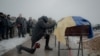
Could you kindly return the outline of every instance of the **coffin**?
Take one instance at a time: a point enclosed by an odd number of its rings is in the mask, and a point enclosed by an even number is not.
[[[89,25],[83,25],[79,26],[67,27],[65,31],[65,36],[88,36],[89,34]]]

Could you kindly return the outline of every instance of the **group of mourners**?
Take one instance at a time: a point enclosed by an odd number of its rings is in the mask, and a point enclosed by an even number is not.
[[[36,49],[40,47],[40,44],[36,42],[38,42],[43,36],[46,40],[45,43],[45,50],[51,50],[53,49],[49,47],[49,44],[50,36],[54,30],[55,26],[57,25],[54,19],[53,21],[52,18],[48,18],[47,16],[43,16],[39,17],[37,21],[34,19],[31,18],[33,17],[29,17],[29,18],[28,22],[24,16],[23,18],[21,13],[17,18],[16,16],[16,21],[14,22],[11,21],[11,18],[9,14],[7,15],[1,12],[0,13],[0,40],[11,38],[13,38],[14,29],[12,28],[16,27],[18,30],[18,37],[25,37],[25,36],[28,32],[31,38],[31,43],[32,41],[31,46],[30,48],[25,47],[21,45],[18,45],[17,47],[18,53],[22,54],[20,53],[23,53],[21,51],[23,50],[28,52],[32,54],[36,51]]]
[[[14,30],[13,32],[13,29],[15,24],[16,23],[10,20],[10,15],[9,14],[7,15],[1,12],[0,13],[0,40],[11,38],[13,38],[14,33],[13,35]]]
[[[36,22],[36,20],[34,19],[31,18],[33,17],[29,17],[29,20],[26,20],[26,18],[21,16],[23,15],[21,14],[20,13],[18,17],[11,17],[9,13],[8,15],[1,12],[0,13],[0,41],[6,39],[12,38],[16,36],[14,35],[18,35],[18,37],[25,37],[25,36],[28,32],[31,36],[32,34],[32,27],[34,27],[34,25]],[[17,30],[16,31],[16,29],[17,29]],[[17,33],[16,34],[16,32],[17,32]]]

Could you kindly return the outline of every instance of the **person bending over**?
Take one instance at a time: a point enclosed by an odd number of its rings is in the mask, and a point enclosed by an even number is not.
[[[36,50],[36,48],[40,47],[39,46],[38,42],[37,44],[36,42],[40,40],[42,37],[42,35],[43,37],[46,31],[46,29],[50,29],[54,27],[56,24],[57,23],[48,24],[50,25],[47,24],[48,20],[47,16],[43,16],[39,18],[38,21],[35,26],[32,30],[32,35],[31,39],[32,45],[31,43],[31,48],[28,48],[21,45],[17,46],[18,52],[19,53],[21,53],[21,50],[23,50],[29,53],[33,54]]]

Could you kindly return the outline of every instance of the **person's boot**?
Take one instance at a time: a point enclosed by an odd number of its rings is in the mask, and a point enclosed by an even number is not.
[[[22,35],[23,38],[26,36]]]
[[[18,45],[17,47],[16,45],[17,51],[20,55],[22,53],[21,50],[22,45]]]
[[[8,39],[8,35],[7,34],[5,39]]]
[[[45,46],[45,50],[54,50],[48,46]]]
[[[0,41],[2,40],[1,38]]]

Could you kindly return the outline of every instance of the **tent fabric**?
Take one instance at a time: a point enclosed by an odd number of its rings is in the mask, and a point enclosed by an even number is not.
[[[90,30],[89,28],[89,34],[88,38],[92,38],[93,37],[93,33],[91,25],[91,23],[87,20],[81,17],[77,16],[68,16],[70,17],[65,17],[57,23],[57,26],[54,31],[54,35],[56,36],[57,40],[61,42],[62,43],[66,44],[66,41],[64,37],[65,37],[65,31],[67,27],[77,26],[84,25],[89,25]]]

